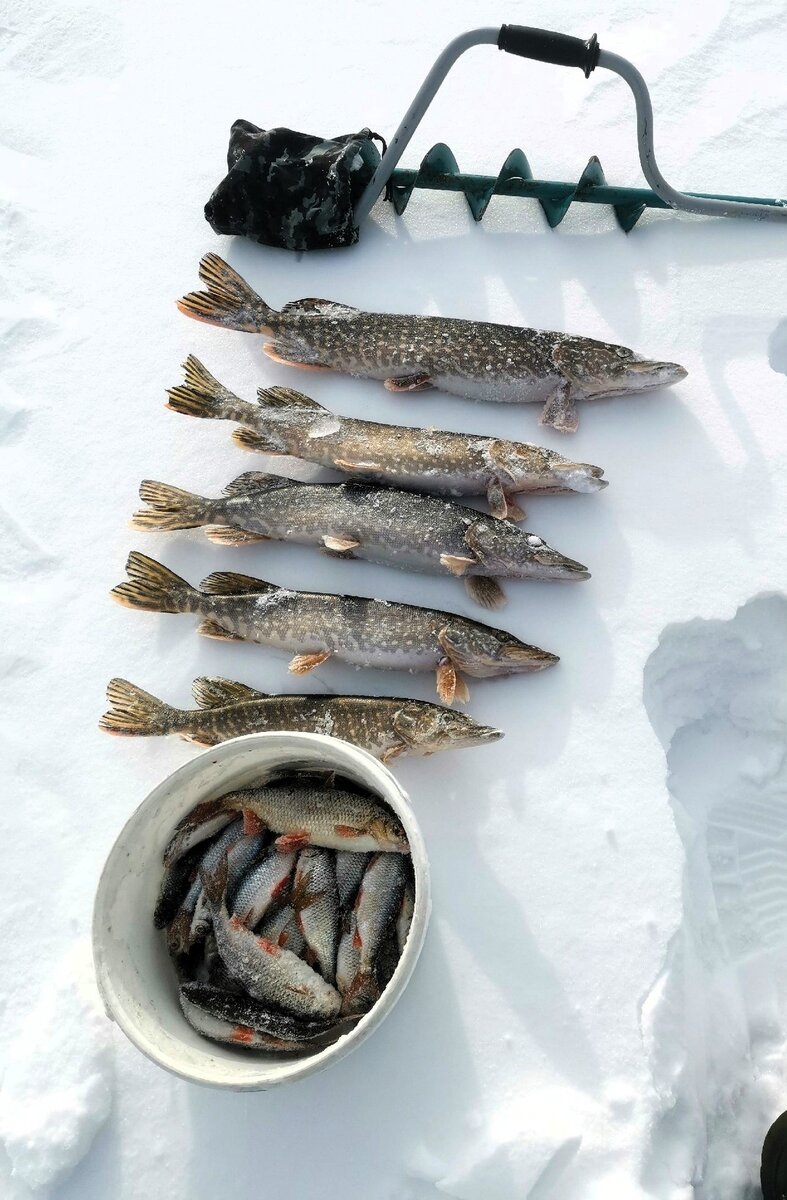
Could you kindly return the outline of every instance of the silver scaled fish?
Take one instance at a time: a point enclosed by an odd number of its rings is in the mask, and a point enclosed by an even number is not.
[[[193,355],[184,364],[186,384],[168,390],[168,409],[195,417],[240,421],[243,427],[235,431],[232,438],[241,449],[262,454],[292,456],[326,468],[337,469],[358,479],[453,497],[486,495],[492,516],[520,520],[526,515],[513,498],[522,494],[594,493],[608,486],[600,467],[571,461],[552,449],[498,438],[426,428],[412,428],[335,415],[310,397],[282,386],[257,390],[257,404],[241,399],[217,381]]]
[[[333,657],[357,666],[414,671],[435,670],[438,697],[447,704],[470,697],[463,675],[485,678],[540,671],[559,662],[558,656],[523,642],[511,634],[457,614],[404,603],[356,596],[306,592],[280,587],[256,578],[231,572],[216,572],[207,577],[197,589],[154,559],[133,551],[126,562],[129,579],[110,592],[115,600],[130,608],[169,613],[192,613],[204,618],[197,631],[206,637],[229,641],[246,640],[296,652],[288,667],[293,674],[303,675]]]
[[[279,311],[272,308],[223,259],[211,253],[202,258],[198,273],[207,290],[190,293],[177,302],[179,310],[189,317],[225,328],[263,334],[270,339],[262,348],[276,363],[313,369],[333,369],[360,377],[382,380],[392,392],[409,393],[433,387],[469,399],[514,403],[542,402],[541,422],[564,432],[578,428],[577,401],[626,395],[669,386],[685,378],[687,371],[676,363],[647,360],[625,347],[565,333],[453,318],[366,312],[336,301],[313,298],[291,301]]]

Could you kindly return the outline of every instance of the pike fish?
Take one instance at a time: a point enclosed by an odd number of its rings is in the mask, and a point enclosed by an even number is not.
[[[226,857],[212,873],[202,871],[202,883],[210,904],[216,941],[220,955],[230,973],[244,988],[250,997],[298,1016],[332,1018],[338,1014],[341,1003],[340,993],[306,963],[292,952],[256,935],[247,928],[237,916],[230,916],[226,903],[227,864]]]
[[[211,810],[238,812],[257,817],[260,823],[279,835],[274,845],[284,853],[307,846],[319,846],[331,849],[381,853],[406,853],[409,849],[404,827],[392,810],[373,796],[349,791],[342,788],[321,788],[295,783],[274,783],[253,788],[240,789],[201,804],[179,822],[165,852],[164,861],[167,866],[180,854],[180,847],[195,825],[210,818]]]
[[[469,595],[483,607],[498,608],[506,597],[496,577],[545,580],[578,581],[590,578],[588,569],[554,549],[535,534],[523,531],[511,521],[489,517],[458,503],[428,495],[357,482],[306,483],[269,474],[250,471],[231,482],[220,498],[207,498],[155,481],[142,481],[139,494],[148,507],[134,514],[132,528],[145,532],[205,527],[206,536],[219,543],[237,545],[274,539],[319,547],[338,558],[357,558],[403,568],[463,577]]]
[[[556,655],[527,644],[508,633],[453,613],[408,604],[355,596],[305,592],[280,587],[246,575],[219,571],[208,576],[197,589],[155,560],[133,551],[126,562],[128,581],[111,590],[114,599],[127,607],[169,613],[194,613],[203,618],[198,633],[222,641],[246,640],[296,652],[288,670],[301,676],[333,657],[358,666],[414,671],[435,670],[437,694],[446,705],[470,697],[462,675],[485,678],[542,670],[560,661]]]
[[[198,273],[207,290],[190,293],[176,303],[181,312],[192,318],[221,327],[267,335],[264,352],[277,363],[312,369],[333,369],[357,376],[381,380],[394,393],[410,393],[434,387],[465,398],[512,403],[542,402],[541,422],[565,432],[578,428],[577,401],[639,393],[676,384],[688,374],[679,364],[645,359],[626,347],[566,333],[441,317],[364,312],[341,302],[313,298],[291,301],[279,312],[269,306],[228,264],[215,254],[204,255]]]
[[[297,1017],[278,1011],[243,994],[226,990],[207,983],[187,982],[181,986],[179,995],[182,1010],[189,1024],[200,1033],[216,1041],[247,1048],[295,1053],[311,1049],[310,1043],[328,1033],[334,1023],[331,1019]]]
[[[385,762],[406,754],[426,756],[446,750],[480,746],[499,740],[504,734],[493,727],[482,725],[466,714],[424,701],[401,698],[362,696],[302,695],[270,696],[246,685],[220,678],[201,677],[192,685],[198,709],[180,709],[169,705],[124,679],[111,679],[106,691],[110,707],[99,722],[100,729],[118,736],[158,736],[176,734],[201,746],[214,746],[225,740],[252,732],[286,729],[331,735],[360,746]],[[227,823],[219,812],[215,816],[217,829]]]
[[[486,495],[492,516],[517,520],[525,516],[513,497],[523,493],[540,495],[574,492],[594,493],[608,486],[600,467],[571,461],[555,451],[540,446],[479,435],[393,425],[336,415],[301,392],[281,387],[258,389],[256,404],[240,398],[218,382],[192,354],[185,363],[186,383],[168,390],[168,408],[194,417],[240,421],[243,427],[235,431],[232,438],[241,449],[262,454],[292,456],[326,468],[337,469],[357,479],[453,497]]]

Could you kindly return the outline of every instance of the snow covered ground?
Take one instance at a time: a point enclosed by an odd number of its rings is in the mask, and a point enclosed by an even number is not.
[[[787,606],[784,274],[787,226],[649,216],[626,238],[605,209],[575,206],[558,232],[549,232],[537,206],[498,198],[475,227],[461,197],[418,193],[402,220],[380,205],[355,249],[299,257],[214,236],[202,218],[234,117],[331,135],[366,125],[390,135],[438,49],[462,28],[505,21],[560,27],[634,59],[652,85],[661,168],[678,187],[769,195],[783,194],[787,100],[779,46],[787,13],[783,0],[516,2],[301,4],[5,1],[0,14],[0,520],[2,837],[2,1196],[67,1200],[366,1196],[371,1200],[604,1198],[740,1200],[755,1179],[760,1143],[787,1090],[787,788]],[[193,676],[214,671],[275,691],[290,686],[284,654],[199,640],[186,620],[121,611],[106,598],[135,545],[196,580],[224,563],[280,582],[472,609],[458,585],[276,546],[229,552],[188,534],[149,539],[126,528],[143,475],[209,493],[255,463],[232,447],[226,427],[166,413],[161,402],[190,350],[243,396],[261,382],[299,384],[339,411],[538,440],[605,467],[611,484],[601,495],[532,500],[528,526],[594,571],[583,586],[514,585],[500,624],[563,657],[545,676],[475,684],[471,711],[508,732],[496,747],[399,766],[427,838],[434,876],[434,920],[413,983],[391,1017],[367,1045],[326,1074],[265,1095],[212,1094],[161,1073],[96,1014],[86,950],[94,888],[106,853],[129,812],[161,777],[194,753],[185,743],[112,740],[97,731],[106,679],[118,673],[169,699],[186,702]],[[272,303],[318,294],[366,307],[491,319],[585,332],[686,364],[690,378],[672,392],[585,407],[574,439],[539,429],[535,409],[485,407],[428,393],[400,400],[371,383],[293,374],[263,358],[258,340],[186,322],[172,300],[195,285],[198,257],[210,248],[226,255]],[[453,73],[405,158],[413,166],[434,141],[448,140],[461,165],[495,173],[511,147],[523,146],[537,175],[574,180],[596,152],[611,182],[638,184],[632,105],[624,85],[475,49]],[[432,680],[367,674],[327,663],[306,687],[431,695]]]

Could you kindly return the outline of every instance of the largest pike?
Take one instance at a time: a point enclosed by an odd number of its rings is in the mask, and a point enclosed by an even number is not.
[[[415,671],[435,670],[438,696],[445,703],[469,699],[462,673],[472,677],[486,678],[541,670],[558,662],[558,656],[520,641],[511,634],[460,615],[426,607],[364,597],[300,591],[279,587],[260,579],[231,572],[214,572],[197,588],[150,557],[133,551],[125,564],[129,579],[112,590],[113,599],[129,608],[168,613],[194,613],[203,618],[198,633],[217,640],[246,640],[297,652],[288,667],[293,674],[306,674],[333,656],[356,666]]]
[[[589,579],[587,568],[550,547],[538,536],[521,530],[511,521],[480,515],[476,510],[436,497],[359,483],[306,483],[269,474],[248,472],[230,483],[220,498],[206,498],[163,483],[146,480],[140,485],[140,497],[150,507],[133,515],[132,527],[145,532],[203,527],[213,540],[232,545],[274,539],[320,546],[338,557],[362,559],[406,568],[463,576],[470,596],[485,607],[499,607],[506,598],[495,576],[570,581]]]
[[[504,402],[543,402],[541,422],[566,432],[577,429],[576,401],[617,396],[668,386],[682,380],[688,372],[677,364],[644,359],[626,347],[565,333],[451,318],[365,312],[340,302],[312,298],[290,301],[280,312],[270,307],[226,262],[211,252],[202,258],[198,272],[208,290],[190,293],[177,302],[180,311],[193,318],[222,327],[267,335],[271,339],[262,348],[275,362],[314,369],[335,369],[360,377],[382,380],[391,392],[411,392],[433,387],[466,398]]]
[[[300,392],[280,387],[258,389],[256,403],[241,399],[214,378],[192,354],[184,363],[185,384],[169,389],[167,408],[194,417],[240,421],[244,427],[234,431],[233,440],[243,449],[267,455],[291,455],[324,467],[338,469],[354,478],[455,497],[485,494],[493,516],[517,519],[525,515],[513,499],[516,495],[598,491],[607,486],[601,467],[574,462],[545,447],[474,434],[400,426],[336,415]]]

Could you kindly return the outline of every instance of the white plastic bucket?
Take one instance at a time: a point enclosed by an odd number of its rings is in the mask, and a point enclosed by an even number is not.
[[[93,951],[97,982],[107,1012],[139,1050],[160,1066],[188,1080],[210,1086],[243,1090],[261,1090],[320,1071],[346,1055],[374,1031],[391,1009],[407,985],[422,948],[431,907],[428,861],[423,839],[407,797],[389,770],[365,751],[338,739],[322,735],[282,731],[250,734],[205,751],[170,775],[142,802],[122,830],[107,859],[96,893],[93,923]],[[198,803],[251,784],[282,768],[331,768],[362,785],[389,805],[401,820],[409,840],[415,879],[415,906],[410,933],[394,973],[380,999],[350,1032],[316,1054],[291,1060],[211,1042],[190,1027],[180,1010],[176,977],[160,931],[154,928],[152,916],[162,874],[162,854],[177,823]]]

